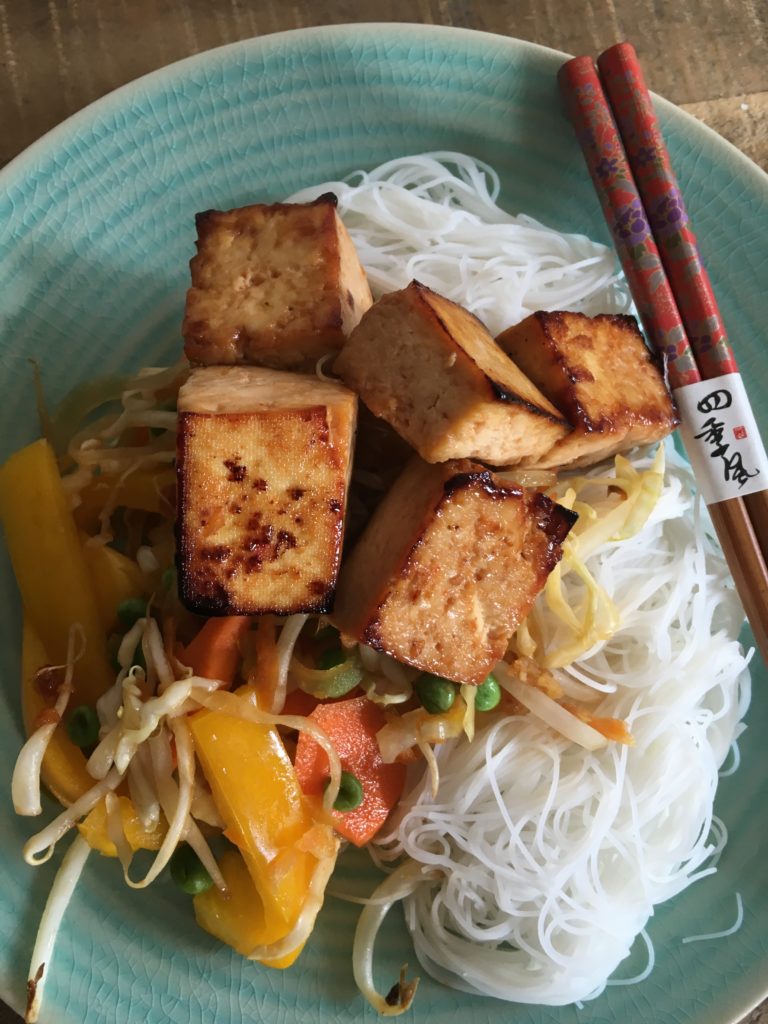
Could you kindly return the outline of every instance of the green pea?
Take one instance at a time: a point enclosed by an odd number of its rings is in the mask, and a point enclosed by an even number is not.
[[[147,613],[147,604],[145,600],[140,598],[128,598],[119,604],[117,608],[117,616],[123,626],[128,630],[141,618],[145,617]]]
[[[419,701],[430,714],[440,714],[449,711],[453,705],[456,697],[457,687],[455,683],[442,677],[428,673],[424,673],[414,682],[414,688]]]
[[[99,719],[95,709],[89,705],[80,705],[73,710],[68,720],[67,727],[67,733],[71,741],[80,748],[86,748],[94,746],[98,742],[100,725]]]
[[[171,875],[176,885],[186,893],[193,896],[207,891],[213,884],[211,876],[201,862],[194,850],[187,843],[183,843],[178,846],[171,859],[170,864]]]
[[[364,790],[362,784],[352,772],[342,771],[341,775],[339,792],[333,806],[336,811],[345,813],[353,810],[360,806],[364,798]],[[330,777],[326,782],[324,788],[330,784]]]
[[[171,590],[175,584],[176,580],[176,571],[174,567],[169,567],[161,574],[161,584],[163,589],[167,591]]]
[[[327,671],[336,667],[342,664],[347,660],[347,656],[342,648],[339,646],[330,648],[322,652],[317,659],[317,665],[319,669]]]
[[[498,682],[492,674],[489,674],[482,684],[478,686],[475,692],[475,709],[482,712],[493,710],[500,702],[501,698],[501,688]]]

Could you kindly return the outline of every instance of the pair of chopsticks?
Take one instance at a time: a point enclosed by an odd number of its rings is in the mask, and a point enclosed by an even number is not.
[[[591,57],[576,57],[562,66],[557,79],[649,342],[664,360],[668,379],[681,415],[681,434],[762,657],[768,663],[768,461],[706,272],[634,47],[622,42],[603,52],[596,65]]]

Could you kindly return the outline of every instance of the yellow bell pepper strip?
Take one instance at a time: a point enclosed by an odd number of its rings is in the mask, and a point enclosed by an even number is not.
[[[153,829],[147,829],[141,822],[134,806],[129,797],[118,797],[123,830],[127,841],[133,851],[140,849],[155,851],[159,849],[168,828],[163,818]],[[106,802],[103,798],[77,826],[81,834],[91,848],[108,857],[117,857],[117,848],[108,835]]]
[[[263,943],[265,934],[265,919],[263,903],[243,858],[238,849],[225,850],[217,862],[228,888],[230,897],[224,898],[216,888],[212,887],[205,892],[194,897],[194,908],[197,921],[202,928],[244,956],[248,956],[252,950]],[[290,966],[301,952],[303,944],[283,958],[263,962],[271,967],[282,968]]]
[[[67,807],[94,785],[95,780],[85,771],[86,759],[82,751],[70,740],[63,723],[54,730],[41,765],[41,778],[43,783],[56,799]],[[25,615],[23,630],[22,663],[22,709],[24,724],[27,734],[31,735],[38,723],[39,716],[50,708],[51,702],[42,694],[35,681],[38,669],[51,663],[45,647]]]
[[[215,711],[201,711],[190,717],[189,722],[197,755],[211,789],[215,805],[226,826],[226,835],[241,851],[258,900],[251,898],[252,910],[249,914],[249,930],[247,935],[237,930],[237,919],[219,907],[218,915],[201,915],[201,925],[212,931],[216,921],[228,920],[231,927],[225,940],[236,949],[270,945],[287,936],[299,919],[318,860],[306,838],[317,825],[312,802],[303,796],[292,764],[276,729]],[[237,692],[241,700],[254,700],[254,688],[244,687]],[[208,894],[207,906],[218,897]]]
[[[83,547],[83,554],[93,588],[97,598],[103,628],[107,633],[118,625],[117,609],[120,604],[128,599],[146,595],[145,578],[135,561],[105,544],[88,544],[86,535],[80,534]]]
[[[73,623],[79,623],[84,632],[85,650],[75,667],[72,706],[95,703],[113,681],[113,673],[108,662],[104,629],[67,495],[62,484],[53,452],[47,441],[39,440],[12,455],[0,469],[0,514],[5,530],[5,538],[26,613],[51,662],[62,665],[66,660],[69,632]]]

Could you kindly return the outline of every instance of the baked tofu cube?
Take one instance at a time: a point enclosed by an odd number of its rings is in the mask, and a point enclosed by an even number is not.
[[[500,350],[482,323],[466,310],[415,281],[402,290],[385,295],[364,315],[335,362],[335,370],[376,415],[388,421],[429,463],[458,458],[474,458],[500,465],[518,461],[527,456],[536,458],[548,451],[569,429],[564,417]]]
[[[561,545],[577,516],[542,494],[501,483],[484,466],[464,461],[429,466],[416,456],[408,465],[381,503],[343,567],[333,620],[341,631],[412,666],[461,682],[480,684],[505,652],[510,636],[527,614],[562,553]]]
[[[549,452],[525,461],[543,468],[588,465],[633,446],[657,441],[672,432],[679,422],[673,402],[662,375],[652,358],[633,317],[621,315],[601,315],[591,318],[579,313],[563,312],[537,312],[499,335],[498,343],[574,426],[573,432],[557,442]]]
[[[254,367],[207,367],[194,370],[179,392],[177,540],[177,561],[181,601],[192,611],[205,616],[328,611],[332,605],[340,558],[356,416],[356,396],[341,385],[313,377]]]
[[[186,356],[196,364],[228,364],[247,363],[281,368],[311,367],[322,354],[339,349],[347,335],[372,303],[371,293],[353,243],[336,210],[336,197],[329,193],[308,204],[253,205],[225,212],[211,210],[197,215],[197,254],[190,262],[192,285],[188,292],[183,327]]]

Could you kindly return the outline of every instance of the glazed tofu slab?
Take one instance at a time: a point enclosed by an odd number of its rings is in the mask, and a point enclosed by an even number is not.
[[[178,484],[177,557],[180,596],[187,608],[200,615],[245,615],[327,611],[331,607],[339,568],[357,408],[357,397],[342,386],[319,378],[254,367],[207,367],[194,370],[179,392],[177,471]]]
[[[498,344],[573,425],[573,432],[556,442],[550,450],[542,455],[527,458],[524,464],[547,468],[588,465],[636,445],[654,442],[671,433],[679,422],[673,402],[663,377],[646,346],[633,317],[620,315],[599,315],[593,318],[571,312],[537,312],[499,335]]]
[[[225,212],[213,210],[197,215],[197,254],[190,262],[192,285],[187,295],[183,329],[185,353],[192,364],[252,364],[283,368],[311,368],[321,355],[340,348],[345,338],[373,302],[366,277],[348,233],[336,211],[336,197],[328,194],[309,204],[252,205]]]
[[[480,684],[506,650],[511,634],[527,614],[562,553],[561,545],[577,516],[541,494],[502,483],[485,467],[465,460],[430,466],[415,456],[381,503],[343,567],[332,620],[343,633],[415,667],[461,682]]]
[[[563,415],[502,352],[482,323],[465,309],[415,281],[403,290],[384,295],[364,316],[335,361],[335,370],[374,414],[386,420],[428,462],[435,463],[457,458],[475,458],[498,466],[541,456],[570,430]]]

